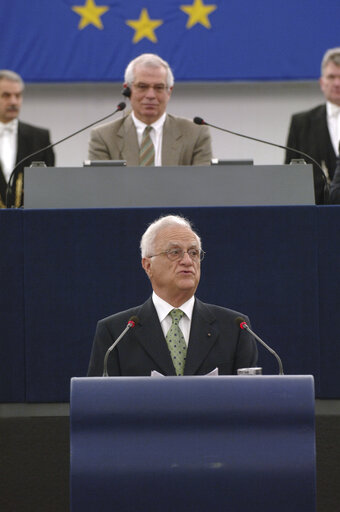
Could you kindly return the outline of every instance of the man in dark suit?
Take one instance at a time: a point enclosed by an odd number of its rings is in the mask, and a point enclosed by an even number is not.
[[[24,84],[20,76],[12,71],[6,70],[0,70],[0,207],[6,207],[6,195],[9,181],[12,172],[16,164],[29,155],[50,144],[50,138],[48,130],[17,121],[22,103]],[[52,148],[41,152],[19,165],[16,170],[11,188],[12,192],[11,197],[7,198],[12,206],[19,207],[23,205],[23,169],[28,166],[34,161],[43,161],[48,165],[53,166],[55,161],[54,154]]]
[[[200,280],[200,263],[204,255],[199,237],[192,229],[190,222],[181,217],[170,215],[157,220],[148,227],[141,240],[142,265],[151,282],[153,294],[144,304],[108,317],[98,322],[91,355],[88,376],[99,376],[103,374],[103,362],[107,351],[126,326],[132,316],[138,316],[138,322],[112,351],[108,359],[108,375],[113,376],[147,376],[156,371],[164,375],[204,375],[211,372],[217,368],[219,373],[225,375],[237,373],[238,368],[255,366],[257,361],[257,349],[254,339],[246,332],[240,329],[235,320],[240,313],[219,306],[203,303],[194,295]]]
[[[318,106],[308,111],[292,115],[292,117],[286,146],[290,147],[304,152],[311,156],[321,165],[329,182],[333,179],[335,169],[340,137],[340,47],[328,50],[325,54],[322,61],[321,68],[320,87],[326,99],[326,104]],[[324,195],[323,193],[325,181],[322,176],[321,170],[314,164],[313,166],[314,176],[314,183],[316,204],[323,204],[324,200]],[[291,159],[303,158],[299,154],[292,151],[286,151],[285,163],[290,163]]]
[[[210,134],[207,126],[197,126],[190,120],[167,114],[166,110],[174,85],[174,78],[168,63],[155,54],[142,54],[128,64],[125,73],[125,80],[123,94],[130,99],[132,112],[121,119],[95,128],[91,133],[88,156],[90,160],[126,160],[128,166],[163,165],[169,166],[186,165],[209,165],[212,155]],[[146,127],[150,132],[152,155],[150,159],[141,158],[142,143],[146,133]]]

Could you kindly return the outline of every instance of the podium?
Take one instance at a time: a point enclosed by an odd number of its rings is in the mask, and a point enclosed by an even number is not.
[[[24,209],[65,208],[118,208],[141,207],[229,206],[262,205],[315,205],[312,165],[295,164],[293,165],[232,165],[153,167],[109,167],[105,166],[76,168],[32,167],[24,169]]]
[[[71,384],[71,512],[201,512],[205,511],[256,512],[315,512],[314,382],[312,376],[237,376],[195,377],[139,377],[73,378]]]

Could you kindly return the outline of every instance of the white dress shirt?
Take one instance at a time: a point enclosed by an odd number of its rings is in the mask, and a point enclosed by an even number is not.
[[[166,117],[166,112],[155,122],[150,125],[153,129],[151,130],[150,135],[152,141],[155,149],[155,166],[162,166],[162,147],[163,127]],[[133,112],[131,113],[134,124],[136,128],[139,146],[141,145],[143,133],[146,126],[149,126],[138,119],[137,119]]]
[[[15,119],[8,123],[4,123],[0,122],[0,157],[2,170],[7,182],[15,165],[17,150],[17,139],[18,121],[19,120]]]
[[[195,300],[194,296],[192,297],[178,308],[175,308],[162,299],[153,291],[152,298],[153,302],[156,309],[159,320],[165,337],[172,324],[172,320],[169,314],[171,310],[176,309],[181,309],[184,313],[184,314],[179,323],[179,326],[182,332],[187,346],[188,346],[189,340],[192,317],[194,304]]]

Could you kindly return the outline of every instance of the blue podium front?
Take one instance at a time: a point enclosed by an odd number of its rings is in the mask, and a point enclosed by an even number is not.
[[[203,511],[315,512],[315,442],[314,419],[314,384],[312,376],[220,376],[216,377],[189,377],[73,378],[71,382],[71,496],[72,512],[199,512]]]

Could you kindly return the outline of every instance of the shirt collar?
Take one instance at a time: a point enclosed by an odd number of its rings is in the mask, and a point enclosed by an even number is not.
[[[162,129],[166,118],[166,112],[164,112],[162,116],[160,118],[150,125],[151,126],[156,130],[154,131],[158,131]],[[136,117],[133,111],[132,112],[132,118],[135,125],[138,130],[139,128],[142,133],[147,125]]]
[[[13,119],[13,120],[7,123],[4,123],[0,121],[0,133],[3,133],[5,129],[13,133],[17,133],[18,125],[18,119]]]
[[[152,298],[153,302],[156,308],[159,318],[161,323],[174,307],[162,299],[153,291]],[[181,309],[185,314],[191,322],[195,300],[195,296],[193,296],[178,308],[175,309]]]
[[[338,116],[338,115],[340,112],[340,106],[337,105],[328,101],[327,100],[326,106],[327,112],[327,116],[329,117]]]

